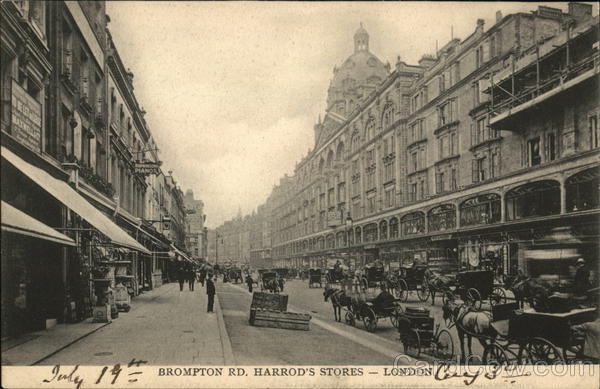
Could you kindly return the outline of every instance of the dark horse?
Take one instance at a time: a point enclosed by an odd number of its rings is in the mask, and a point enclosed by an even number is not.
[[[547,308],[548,298],[551,293],[551,288],[547,285],[542,284],[534,279],[519,274],[515,276],[508,278],[505,283],[505,288],[513,292],[515,299],[519,304],[522,309],[525,301],[529,303],[530,307],[534,307],[543,309]]]
[[[341,321],[341,308],[346,305],[342,303],[345,299],[346,295],[345,291],[340,289],[326,288],[323,293],[324,297],[324,302],[330,299],[333,307],[335,320],[339,322]]]
[[[466,335],[468,345],[469,357],[473,355],[472,350],[472,337],[475,336],[485,350],[487,344],[486,339],[489,339],[493,343],[498,333],[492,328],[492,313],[484,311],[472,311],[472,308],[467,305],[463,302],[458,302],[452,298],[448,298],[443,305],[443,318],[448,324],[448,329],[455,325],[460,343],[461,353],[461,362],[465,362],[466,356],[464,348],[464,338]]]
[[[454,280],[452,278],[434,273],[434,272],[429,269],[426,269],[423,274],[424,282],[429,290],[432,300],[432,305],[434,305],[436,292],[446,293],[450,291],[450,286],[453,285]]]

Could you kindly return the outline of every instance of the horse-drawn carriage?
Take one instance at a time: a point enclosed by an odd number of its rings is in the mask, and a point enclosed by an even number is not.
[[[274,271],[259,271],[261,292],[266,290],[272,293],[278,293],[281,289],[280,284],[278,281],[278,274]]]
[[[397,328],[398,324],[398,319],[403,311],[399,299],[395,299],[384,306],[379,306],[373,303],[373,299],[367,298],[363,295],[350,292],[346,292],[340,303],[344,307],[346,307],[345,319],[346,323],[355,326],[357,320],[362,320],[365,328],[371,333],[375,330],[379,321],[383,319],[389,319],[391,324]]]
[[[322,273],[321,269],[309,269],[308,272],[308,276],[309,288],[317,287],[316,286],[317,284],[320,289],[322,286]]]
[[[400,339],[404,348],[405,354],[418,358],[423,350],[428,350],[430,354],[441,360],[451,360],[454,355],[454,345],[452,337],[447,329],[439,330],[440,323],[434,326],[434,318],[429,315],[429,310],[422,307],[407,307],[405,312],[401,313],[398,318],[398,330],[400,334]]]
[[[363,269],[363,272],[360,278],[360,284],[362,289],[366,289],[378,287],[381,283],[385,282],[385,272],[383,266],[368,266]]]
[[[416,292],[420,301],[426,301],[430,295],[429,290],[423,281],[426,268],[426,266],[418,265],[414,265],[409,267],[400,267],[395,277],[390,277],[392,279],[388,279],[388,286],[392,286],[395,291],[397,296],[404,302],[408,301],[409,292]],[[395,278],[395,285],[389,285],[390,281],[393,283]]]
[[[235,283],[240,283],[243,281],[242,274],[242,270],[238,268],[231,268],[227,270],[228,281]]]
[[[461,299],[477,310],[481,309],[483,300],[489,299],[490,306],[506,302],[506,295],[503,289],[494,283],[494,272],[491,270],[472,270],[470,271],[464,271],[457,273],[452,284],[448,285],[443,295],[443,300],[444,304],[450,299],[454,299],[457,294]]]

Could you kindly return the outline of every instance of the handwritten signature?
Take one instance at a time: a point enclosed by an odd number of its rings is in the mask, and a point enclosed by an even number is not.
[[[60,382],[68,382],[74,384],[75,389],[81,389],[84,382],[84,380],[78,372],[80,366],[78,365],[74,366],[70,371],[61,370],[61,365],[55,365],[51,372],[52,376],[42,380],[43,383]],[[111,385],[114,385],[123,371],[134,367],[138,367],[149,362],[133,358],[127,365],[123,367],[119,364],[116,364],[111,367],[105,365],[102,369],[94,382],[96,385],[101,384],[105,376],[110,377],[111,374],[113,379],[109,381]],[[129,378],[128,382],[136,382],[139,380],[133,377],[143,374],[143,371],[134,371],[128,373]]]
[[[434,375],[435,380],[441,381],[458,378],[463,379],[463,383],[467,386],[471,385],[481,376],[489,380],[493,380],[499,377],[506,378],[514,378],[522,376],[529,376],[531,372],[526,372],[518,374],[514,374],[516,368],[509,366],[503,366],[507,375],[499,375],[502,369],[502,366],[496,365],[490,365],[483,367],[478,367],[472,371],[466,368],[469,366],[462,366],[462,369],[457,369],[457,366],[449,363],[440,363],[437,368]]]

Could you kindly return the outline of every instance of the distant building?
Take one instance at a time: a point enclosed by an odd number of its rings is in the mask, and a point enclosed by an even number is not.
[[[194,259],[206,260],[207,256],[207,229],[203,226],[207,216],[204,213],[204,204],[202,200],[195,200],[193,190],[189,189],[185,192],[184,203],[187,215],[186,220],[186,249]]]

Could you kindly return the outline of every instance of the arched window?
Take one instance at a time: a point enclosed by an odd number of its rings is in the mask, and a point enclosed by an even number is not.
[[[339,247],[344,247],[346,246],[347,238],[346,233],[343,231],[341,231],[336,234],[336,246]]]
[[[335,235],[333,234],[329,234],[327,237],[326,244],[327,242],[327,249],[331,249],[335,248]]]
[[[319,164],[319,173],[322,173],[325,165],[325,162],[323,158],[321,158]]]
[[[507,220],[516,220],[531,217],[552,215],[560,213],[560,186],[557,181],[549,180],[543,180],[522,185],[509,191],[506,195],[506,216]]]
[[[347,236],[348,245],[351,246],[354,244],[354,230],[350,229],[347,233],[348,237]]]
[[[325,249],[325,240],[323,236],[322,236],[318,238],[318,249],[322,250]]]
[[[394,105],[392,102],[388,102],[385,106],[383,112],[382,118],[383,128],[386,129],[390,127],[394,122]]]
[[[456,213],[455,206],[451,204],[444,204],[430,210],[428,214],[428,220],[429,232],[442,231],[455,228],[456,226]]]
[[[461,227],[484,224],[490,224],[499,222],[501,217],[501,200],[499,195],[495,194],[484,194],[466,200],[460,204],[460,219]]]
[[[388,236],[388,226],[387,221],[383,220],[385,221],[381,221],[379,227],[380,231],[380,235],[379,236],[380,240],[386,240]]]
[[[389,236],[390,234],[390,239],[394,239],[399,237],[399,227],[398,220],[396,217],[392,217],[394,218],[390,219],[389,226],[389,231],[390,229]]]
[[[326,164],[327,168],[331,168],[333,164],[334,156],[334,154],[332,150],[330,150],[327,156],[327,160]]]
[[[378,225],[375,223],[371,223],[364,227],[364,243],[377,241],[378,231]]]
[[[375,134],[375,122],[374,118],[371,117],[367,122],[366,126],[365,127],[365,136],[368,142],[371,138],[372,140]]]
[[[402,232],[404,236],[425,233],[425,216],[423,212],[418,211],[406,215],[402,217],[401,222]]]
[[[356,227],[355,232],[355,243],[357,244],[361,244],[362,238],[361,228],[360,227]]]
[[[573,212],[599,208],[600,196],[597,194],[600,187],[600,169],[598,166],[593,168],[587,169],[569,177],[566,182],[566,196],[567,212]]]
[[[360,145],[360,137],[358,133],[356,133],[352,136],[351,143],[351,148],[352,152],[356,152],[359,149]]]
[[[335,156],[336,161],[343,161],[345,157],[345,152],[344,143],[342,142],[340,142],[337,147],[336,154],[336,158]]]

